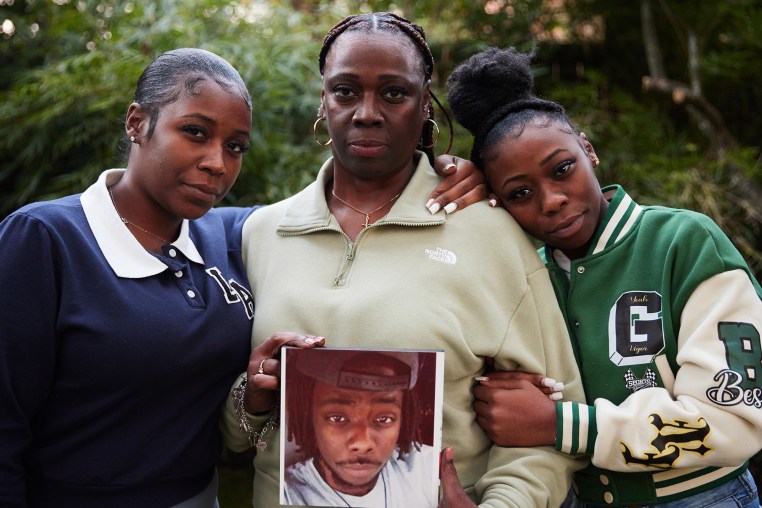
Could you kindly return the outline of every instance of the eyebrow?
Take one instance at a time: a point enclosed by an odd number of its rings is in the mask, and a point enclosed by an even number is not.
[[[412,85],[415,84],[415,81],[410,79],[403,74],[382,74],[375,77],[385,81],[394,80],[401,80],[406,82]],[[358,79],[362,76],[359,74],[348,72],[342,72],[329,76],[330,81],[350,79]]]
[[[197,118],[202,120],[208,123],[212,124],[216,126],[217,125],[217,121],[205,115],[198,113],[189,113],[191,114],[182,115],[178,118]]]
[[[182,115],[178,118],[197,118],[202,120],[216,127],[218,125],[217,121],[205,115],[198,113],[189,113],[191,114]],[[247,131],[239,129],[237,129],[234,131],[236,135],[242,135],[250,139],[251,133]]]
[[[544,158],[540,161],[543,165],[553,158],[554,156],[563,151],[565,150],[560,148],[555,150],[550,154],[546,157]]]

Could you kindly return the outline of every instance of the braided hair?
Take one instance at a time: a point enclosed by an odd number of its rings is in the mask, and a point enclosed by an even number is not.
[[[544,126],[557,122],[569,128],[571,132],[577,132],[573,124],[560,104],[532,95],[533,77],[530,64],[536,52],[522,53],[513,48],[505,50],[490,48],[468,58],[453,71],[446,83],[448,101],[455,117],[474,137],[470,160],[483,169],[485,161],[494,160],[497,156],[495,145],[507,136],[517,138],[529,124],[538,124]]]
[[[424,28],[400,16],[386,12],[375,12],[366,14],[350,15],[334,26],[325,36],[319,56],[319,66],[320,74],[323,75],[327,56],[333,44],[340,35],[346,32],[357,31],[368,33],[379,31],[400,32],[409,38],[418,50],[422,58],[425,81],[430,81],[434,68],[434,59],[427,42]],[[434,160],[433,147],[434,143],[433,130],[433,123],[426,121],[423,126],[418,148],[426,154],[433,166]],[[448,115],[434,94],[430,91],[431,97],[445,114],[450,130],[450,144],[444,153],[448,152],[452,143],[452,123]],[[427,113],[430,120],[434,120],[434,110],[430,104]]]

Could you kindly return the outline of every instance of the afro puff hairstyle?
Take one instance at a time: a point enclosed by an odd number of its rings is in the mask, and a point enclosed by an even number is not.
[[[565,114],[561,105],[533,95],[532,90],[534,82],[530,64],[536,52],[523,53],[513,48],[502,50],[498,48],[489,48],[468,58],[455,69],[446,82],[448,102],[456,120],[475,136],[470,158],[482,169],[483,161],[491,158],[490,152],[495,143],[508,133],[518,137],[528,123],[541,119],[546,122],[559,121],[574,129],[573,124]]]

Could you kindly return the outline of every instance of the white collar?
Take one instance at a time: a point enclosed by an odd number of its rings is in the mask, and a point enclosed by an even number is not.
[[[571,260],[559,249],[552,249],[552,255],[558,266],[565,272],[566,275],[570,280]]]
[[[80,198],[86,218],[100,249],[117,276],[127,278],[141,278],[153,276],[169,268],[147,251],[142,246],[122,222],[110,198],[108,187],[119,181],[124,173],[125,169],[112,169],[103,172],[95,183],[84,192]],[[172,244],[190,260],[200,264],[205,263],[189,235],[189,220],[183,220],[179,237]]]

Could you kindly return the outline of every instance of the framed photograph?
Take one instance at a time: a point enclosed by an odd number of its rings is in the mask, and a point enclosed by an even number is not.
[[[438,469],[441,440],[444,358],[444,351],[395,349],[327,348],[304,349],[287,347],[281,353],[280,500],[282,505],[302,506],[396,508],[436,508],[439,488]]]

